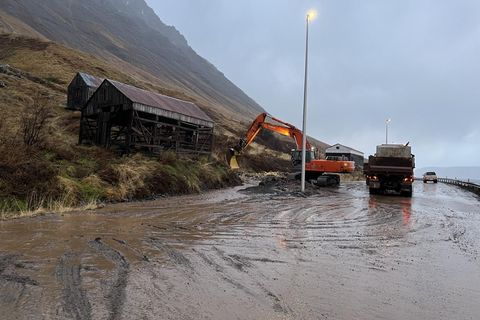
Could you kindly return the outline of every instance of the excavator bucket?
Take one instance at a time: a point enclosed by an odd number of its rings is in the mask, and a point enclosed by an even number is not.
[[[239,166],[237,161],[236,154],[235,150],[233,148],[229,148],[227,151],[226,158],[227,162],[231,169],[239,169]]]

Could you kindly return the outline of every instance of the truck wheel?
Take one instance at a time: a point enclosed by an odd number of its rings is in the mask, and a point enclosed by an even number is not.
[[[438,184],[438,180],[434,180],[435,185],[437,182]]]
[[[370,196],[371,195],[375,195],[378,194],[378,190],[376,189],[374,189],[370,188],[369,191]]]
[[[427,183],[427,181],[425,180],[423,180],[423,183]]]

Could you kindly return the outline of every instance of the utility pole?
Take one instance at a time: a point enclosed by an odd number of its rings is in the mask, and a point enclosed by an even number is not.
[[[314,19],[316,15],[315,11],[311,10],[306,17],[306,39],[305,62],[305,68],[304,91],[303,116],[303,126],[302,131],[303,135],[302,144],[302,157],[301,180],[301,191],[305,192],[306,177],[306,173],[305,169],[306,165],[306,151],[307,134],[306,130],[307,124],[307,113],[308,91],[308,69],[309,47],[309,26],[311,19]]]

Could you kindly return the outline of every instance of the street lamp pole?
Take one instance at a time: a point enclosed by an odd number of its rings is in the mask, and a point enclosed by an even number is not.
[[[388,130],[389,124],[392,120],[391,119],[387,119],[386,122],[386,144],[388,144]]]
[[[305,68],[304,91],[303,116],[303,126],[302,131],[303,135],[302,142],[302,157],[301,180],[301,191],[305,192],[306,177],[306,173],[305,169],[306,165],[306,155],[307,135],[306,131],[307,123],[307,107],[308,97],[307,99],[308,93],[308,69],[309,47],[309,26],[310,20],[314,18],[315,14],[312,10],[306,15],[306,39],[305,62]]]

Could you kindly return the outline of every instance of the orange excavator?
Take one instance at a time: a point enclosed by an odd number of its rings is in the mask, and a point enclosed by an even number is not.
[[[236,156],[242,153],[255,139],[262,129],[264,129],[281,134],[281,135],[288,136],[294,139],[296,144],[296,149],[292,150],[292,164],[296,170],[301,170],[302,156],[302,143],[303,135],[302,131],[290,124],[270,116],[266,113],[262,113],[255,119],[248,130],[245,138],[241,139],[237,145],[229,149],[227,153],[227,161],[232,169],[237,169],[239,168]],[[337,173],[353,173],[356,164],[352,161],[346,161],[338,159],[332,160],[316,159],[314,150],[307,139],[306,150],[306,165],[305,167],[307,180],[315,180],[316,185],[325,186],[339,185],[340,181],[340,177]],[[276,123],[267,122],[268,117]],[[296,174],[296,178],[300,178],[300,174]]]

